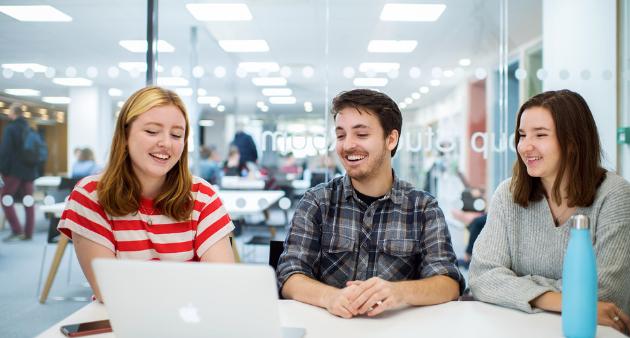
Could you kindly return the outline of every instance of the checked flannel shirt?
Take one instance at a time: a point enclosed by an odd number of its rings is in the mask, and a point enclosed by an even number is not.
[[[368,279],[375,276],[389,281],[416,280],[437,275],[445,275],[459,283],[461,295],[465,287],[464,279],[457,266],[447,225],[436,199],[427,193],[414,188],[410,183],[398,180],[395,174],[391,192],[368,206],[356,196],[349,177],[345,175],[319,185],[308,191],[297,205],[290,229],[284,244],[284,250],[279,260],[277,271],[278,282],[280,289],[291,275],[299,273],[334,287],[343,288],[347,281]]]

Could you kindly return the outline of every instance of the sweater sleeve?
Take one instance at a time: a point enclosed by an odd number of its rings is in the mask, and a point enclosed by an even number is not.
[[[516,309],[527,312],[540,312],[541,310],[532,307],[529,302],[548,291],[559,291],[560,281],[550,279],[539,276],[519,276],[511,269],[512,259],[510,252],[510,241],[507,230],[518,224],[509,224],[516,221],[507,215],[512,202],[509,195],[509,181],[505,181],[497,190],[490,206],[486,225],[474,245],[470,273],[470,287],[475,299],[482,301]]]
[[[625,312],[630,314],[630,266],[627,262],[630,262],[630,184],[624,181],[617,185],[606,197],[602,204],[594,236],[594,249],[596,254],[598,275],[598,300],[612,302]]]

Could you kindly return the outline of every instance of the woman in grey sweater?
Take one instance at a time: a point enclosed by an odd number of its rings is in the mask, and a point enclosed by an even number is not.
[[[567,90],[544,92],[531,98],[519,110],[515,135],[518,157],[512,177],[498,187],[490,206],[486,226],[475,243],[470,268],[470,286],[474,297],[479,300],[530,312],[543,310],[561,312],[562,265],[570,231],[567,221],[572,214],[585,214],[590,218],[591,232],[597,263],[599,287],[598,292],[598,323],[616,328],[622,332],[630,333],[630,250],[630,184],[622,178],[602,168],[600,162],[601,148],[596,126],[588,105],[579,94]]]

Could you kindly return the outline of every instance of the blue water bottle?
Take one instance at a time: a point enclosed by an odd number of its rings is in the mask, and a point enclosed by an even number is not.
[[[564,336],[570,338],[595,338],[597,322],[597,286],[598,286],[595,257],[590,234],[588,217],[584,215],[573,215],[570,220],[570,238],[564,258],[562,281],[562,323]]]

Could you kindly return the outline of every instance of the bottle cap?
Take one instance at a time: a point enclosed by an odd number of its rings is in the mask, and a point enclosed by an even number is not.
[[[571,227],[578,229],[589,229],[589,220],[588,216],[580,214],[577,214],[570,217],[570,223]]]

